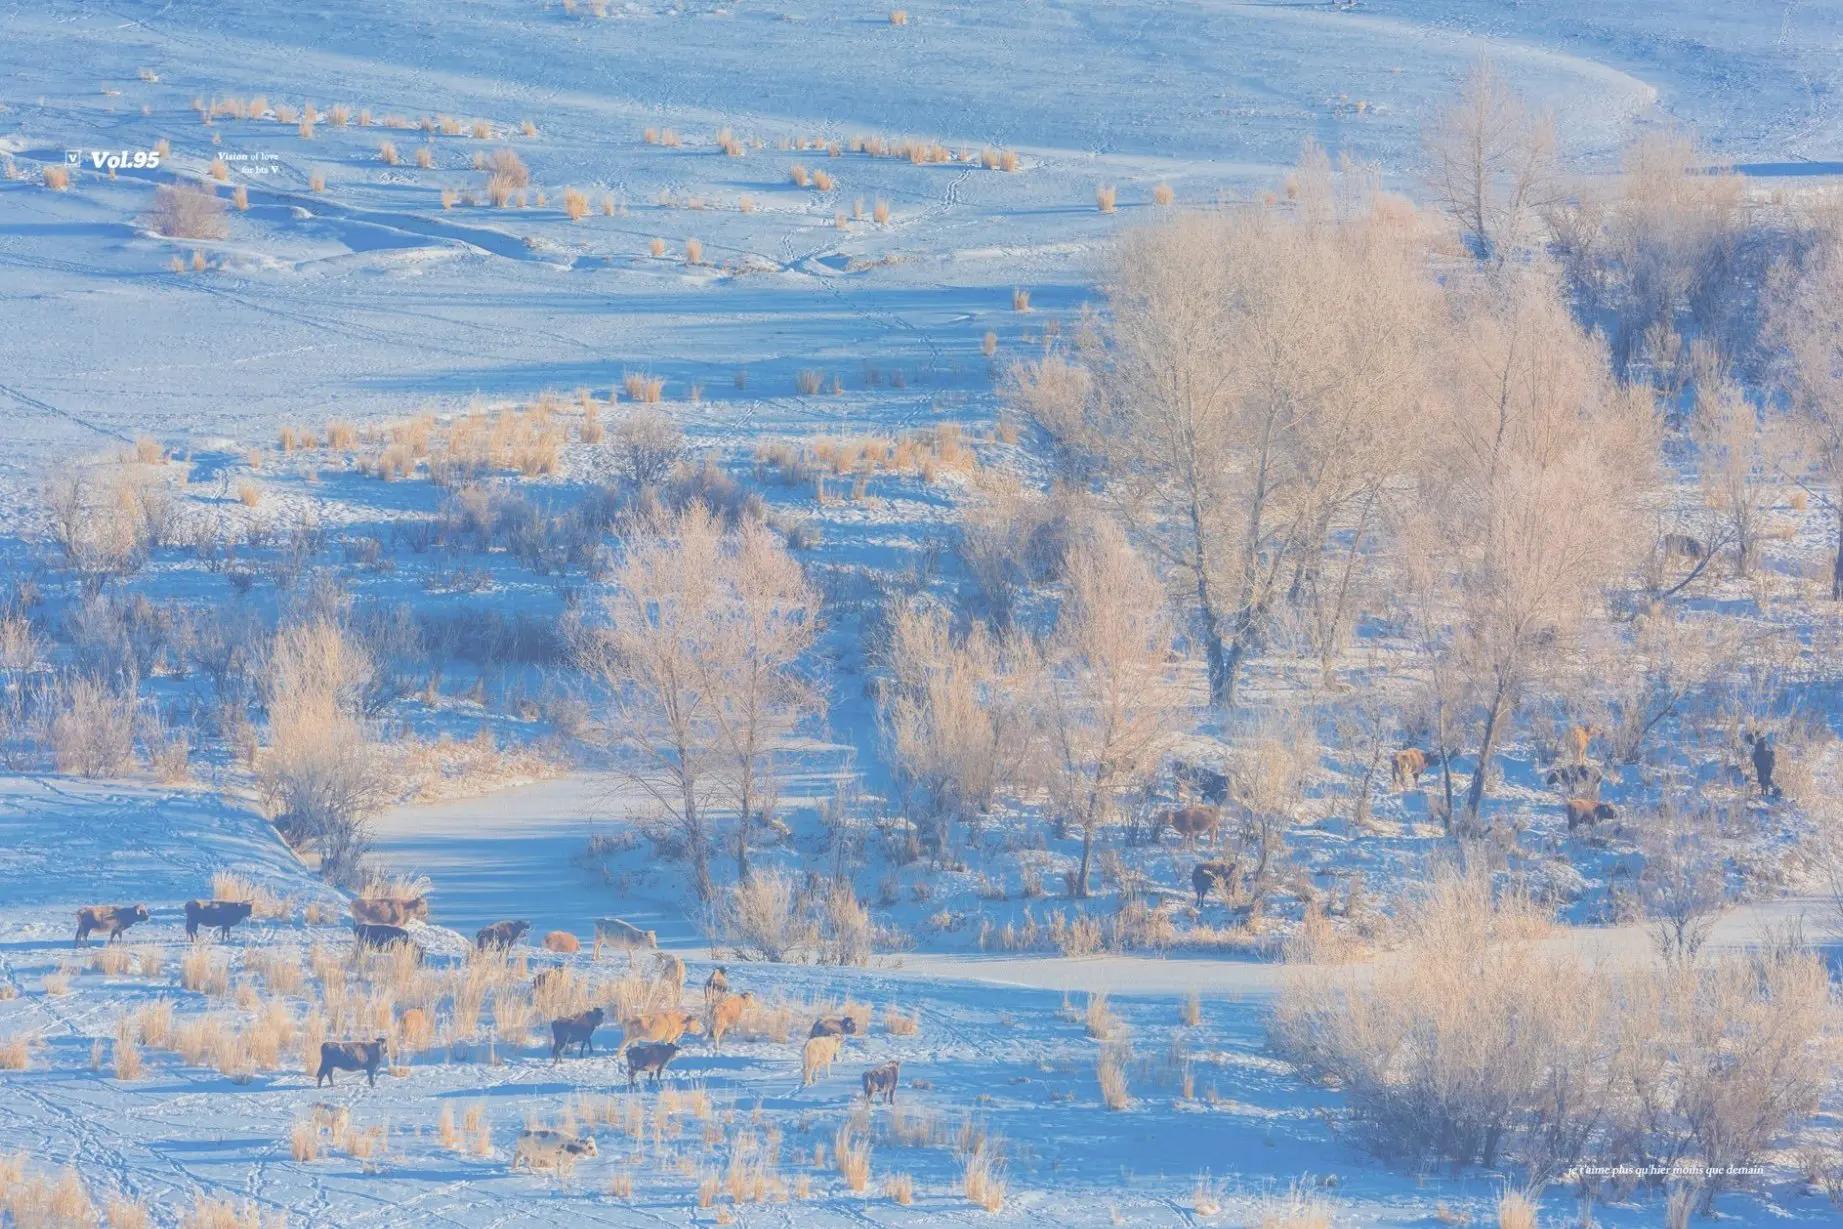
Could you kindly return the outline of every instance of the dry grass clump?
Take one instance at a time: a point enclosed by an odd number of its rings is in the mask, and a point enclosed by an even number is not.
[[[836,1168],[853,1193],[861,1193],[869,1187],[871,1142],[848,1120],[835,1130],[833,1148]]]
[[[195,240],[221,240],[229,234],[224,202],[208,189],[187,184],[163,184],[156,188],[153,207],[149,217],[150,228],[165,237]]]
[[[1169,184],[1159,183],[1153,187],[1153,198],[1156,205],[1163,207],[1168,207],[1173,204],[1175,197],[1174,191]]]
[[[1011,297],[1013,312],[1026,313],[1031,311],[1030,299],[1032,294],[1028,289],[1020,288],[1014,288]]]
[[[265,1218],[257,1204],[249,1200],[239,1205],[226,1200],[215,1199],[199,1194],[179,1222],[181,1229],[281,1229],[287,1224],[285,1215],[279,1212],[272,1218]]]
[[[97,1214],[74,1168],[65,1168],[55,1180],[35,1170],[22,1151],[0,1160],[0,1206],[13,1226],[23,1229],[88,1226],[97,1223]]]
[[[970,1201],[990,1213],[996,1214],[1003,1208],[1007,1190],[1003,1174],[1003,1163],[992,1143],[983,1137],[978,1137],[970,1148],[962,1150],[961,1190]]]
[[[0,1070],[21,1071],[29,1069],[31,1062],[31,1050],[37,1043],[37,1037],[27,1034],[19,1033],[0,1039]]]
[[[1101,1047],[1096,1064],[1096,1072],[1103,1103],[1108,1110],[1120,1111],[1130,1108],[1131,1100],[1128,1088],[1126,1069],[1129,1052],[1123,1044],[1111,1043]]]
[[[695,238],[685,240],[685,262],[690,265],[698,265],[702,263],[703,252],[701,242]]]
[[[564,189],[562,206],[564,214],[572,221],[580,221],[590,213],[590,205],[588,196],[580,190],[575,188]]]
[[[1330,1229],[1332,1222],[1330,1206],[1326,1200],[1299,1182],[1295,1182],[1284,1195],[1272,1195],[1262,1201],[1258,1214],[1258,1229]]]
[[[1497,1229],[1537,1229],[1537,1204],[1528,1196],[1521,1192],[1507,1189],[1501,1195],[1496,1207]]]
[[[181,983],[186,989],[221,998],[229,993],[228,955],[200,941],[192,945],[181,959]]]
[[[113,1057],[113,1068],[116,1079],[124,1081],[138,1080],[141,1076],[143,1067],[141,1054],[136,1042],[137,1024],[134,1017],[124,1016],[117,1025]]]
[[[1121,1030],[1121,1021],[1110,1010],[1108,994],[1103,989],[1087,993],[1084,1014],[1084,1018],[1087,1035],[1094,1039],[1104,1041],[1114,1039]]]
[[[67,167],[59,165],[48,165],[43,170],[42,177],[45,188],[55,191],[63,191],[67,190],[71,181],[71,176]]]
[[[893,1036],[911,1036],[918,1032],[920,1020],[919,1008],[906,1015],[893,1003],[886,1006],[883,1019],[885,1030]]]
[[[235,872],[222,871],[212,874],[213,899],[249,902],[252,906],[252,917],[259,919],[288,920],[292,914],[292,902],[278,896],[265,886]]]
[[[378,159],[386,165],[396,165],[399,160],[398,150],[394,142],[390,140],[385,140],[378,145]]]
[[[219,182],[227,182],[229,175],[229,169],[222,156],[215,157],[207,169],[211,178]]]
[[[903,1206],[912,1205],[914,1197],[914,1184],[911,1175],[904,1173],[897,1173],[884,1180],[883,1193],[894,1202]]]
[[[117,1194],[109,1196],[105,1205],[105,1222],[109,1229],[149,1229],[152,1217],[144,1201]]]
[[[310,192],[319,193],[326,191],[326,183],[324,173],[314,172],[309,175],[308,187]]]
[[[1100,212],[1110,214],[1116,211],[1117,191],[1115,185],[1099,185],[1096,190],[1097,205]]]

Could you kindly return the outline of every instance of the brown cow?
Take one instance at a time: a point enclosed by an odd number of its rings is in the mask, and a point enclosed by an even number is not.
[[[867,1100],[874,1102],[881,1094],[887,1103],[893,1105],[895,1094],[899,1081],[899,1062],[893,1060],[864,1071],[861,1077],[862,1088]]]
[[[476,950],[484,950],[490,948],[502,950],[508,949],[517,943],[530,928],[530,922],[523,920],[504,920],[485,927],[476,932]]]
[[[323,1042],[320,1048],[321,1059],[316,1080],[316,1088],[324,1081],[329,1085],[335,1084],[332,1074],[334,1070],[365,1071],[370,1086],[375,1086],[375,1076],[383,1060],[387,1039],[381,1035],[371,1042]]]
[[[185,906],[185,927],[187,940],[195,940],[200,927],[219,929],[221,939],[228,940],[231,928],[250,917],[253,911],[253,902],[214,900],[189,900]]]
[[[76,915],[77,922],[73,946],[82,944],[93,930],[108,930],[107,942],[118,940],[126,929],[137,923],[148,919],[149,912],[145,905],[137,904],[130,906],[92,906],[80,908]]]
[[[426,922],[428,917],[428,906],[425,898],[419,896],[404,898],[355,898],[351,903],[351,912],[355,922],[402,927],[412,920]]]
[[[574,935],[566,931],[551,931],[544,936],[543,945],[546,950],[558,954],[574,954],[580,951],[580,942]]]
[[[817,1035],[810,1038],[804,1043],[802,1053],[802,1086],[809,1086],[823,1075],[828,1074],[831,1066],[837,1057],[844,1038],[839,1035]]]
[[[857,1031],[857,1021],[849,1015],[822,1017],[816,1020],[809,1032],[809,1038],[855,1035]]]
[[[678,1042],[687,1031],[695,1035],[702,1035],[704,1025],[693,1014],[675,1010],[669,1010],[625,1019],[621,1023],[625,1039],[630,1042]]]
[[[1412,788],[1418,788],[1419,780],[1427,769],[1427,758],[1424,752],[1416,748],[1408,748],[1394,753],[1391,766],[1393,784],[1397,792],[1402,792]]]
[[[704,992],[708,1006],[721,1002],[728,993],[728,981],[725,968],[717,965],[708,977],[704,987]]]
[[[1616,817],[1616,810],[1611,805],[1588,799],[1575,798],[1565,801],[1565,808],[1569,832],[1573,833],[1578,827],[1585,825],[1591,832],[1595,823],[1601,820],[1609,820]]]
[[[714,1046],[720,1047],[724,1035],[738,1025],[755,1000],[752,992],[745,991],[740,993],[723,997],[715,1001],[710,1008],[710,1021],[708,1031]]]
[[[1236,867],[1235,862],[1209,861],[1198,864],[1193,870],[1192,881],[1197,900],[1197,908],[1202,908],[1210,891],[1219,888],[1226,894],[1230,891],[1231,883]]]
[[[1185,838],[1186,845],[1194,843],[1198,837],[1207,834],[1214,840],[1221,820],[1222,809],[1216,806],[1200,805],[1192,805],[1179,808],[1168,809],[1158,814],[1155,831],[1160,832],[1168,826]]]
[[[637,1043],[626,1046],[625,1053],[630,1089],[636,1085],[638,1075],[649,1075],[653,1083],[658,1084],[667,1066],[680,1050],[674,1043],[660,1042],[656,1043]]]
[[[604,1022],[604,1010],[600,1007],[595,1007],[574,1016],[553,1020],[551,1026],[553,1037],[551,1056],[554,1063],[572,1044],[578,1045],[579,1058],[592,1052],[592,1037],[595,1030]]]

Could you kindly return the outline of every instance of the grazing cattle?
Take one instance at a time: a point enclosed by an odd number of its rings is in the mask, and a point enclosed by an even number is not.
[[[79,945],[84,942],[92,931],[104,930],[108,932],[106,941],[112,942],[120,938],[125,930],[137,923],[148,919],[149,912],[145,905],[138,904],[130,906],[92,906],[80,908],[77,912],[74,945]]]
[[[1177,761],[1174,765],[1174,775],[1179,796],[1186,800],[1196,798],[1207,804],[1221,805],[1227,801],[1229,785],[1228,776],[1203,766]]]
[[[548,951],[559,954],[574,954],[580,951],[580,941],[572,934],[565,931],[553,931],[546,934],[543,940],[543,946]]]
[[[810,1038],[804,1043],[802,1053],[802,1086],[809,1086],[822,1076],[829,1074],[831,1066],[837,1059],[843,1038],[837,1035],[817,1035]]]
[[[610,918],[595,919],[595,937],[593,954],[597,959],[605,945],[619,950],[651,950],[657,947],[656,932],[651,930],[644,931],[622,920]]]
[[[1585,765],[1587,753],[1592,737],[1599,732],[1596,727],[1585,724],[1572,726],[1565,736],[1565,745],[1571,755],[1575,765]]]
[[[604,1022],[604,1010],[600,1007],[595,1007],[574,1016],[553,1020],[551,1026],[553,1037],[550,1054],[554,1063],[572,1043],[578,1046],[578,1056],[583,1057],[592,1052],[592,1039],[594,1031]]]
[[[522,1165],[534,1173],[539,1169],[555,1169],[561,1181],[567,1181],[576,1163],[583,1157],[594,1157],[599,1154],[593,1137],[580,1139],[554,1130],[542,1129],[522,1131],[515,1145],[511,1168],[515,1171]]]
[[[1616,810],[1611,805],[1590,799],[1574,798],[1566,801],[1565,806],[1569,833],[1573,833],[1578,827],[1585,825],[1591,833],[1595,822],[1616,818]]]
[[[411,921],[427,922],[428,906],[425,898],[419,896],[406,898],[355,898],[351,903],[351,913],[356,922],[400,927]]]
[[[1235,862],[1209,861],[1197,864],[1192,873],[1192,883],[1196,896],[1198,909],[1202,908],[1210,891],[1219,888],[1226,896],[1230,890],[1232,878],[1235,871]]]
[[[725,996],[712,1003],[709,1009],[710,1019],[708,1031],[714,1046],[720,1046],[724,1035],[738,1025],[754,1001],[753,992],[744,991],[738,994]]]
[[[809,1032],[809,1039],[827,1036],[838,1036],[855,1035],[857,1031],[857,1021],[848,1015],[817,1018]]]
[[[866,1100],[874,1102],[880,1094],[887,1104],[893,1105],[896,1091],[899,1081],[899,1062],[890,1061],[868,1069],[861,1075],[861,1083]]]
[[[1769,736],[1749,731],[1744,736],[1745,740],[1751,747],[1751,761],[1755,771],[1757,785],[1763,795],[1770,797],[1779,797],[1781,792],[1773,781],[1776,764],[1776,753]]]
[[[1157,817],[1155,832],[1160,832],[1168,826],[1183,836],[1187,845],[1192,844],[1201,836],[1208,834],[1213,841],[1221,820],[1221,808],[1216,806],[1191,805],[1186,807],[1163,810]]]
[[[516,944],[530,928],[530,922],[523,920],[503,920],[482,928],[476,932],[476,950],[492,949],[505,950]]]
[[[707,979],[704,988],[707,1005],[713,1005],[722,1001],[728,992],[728,981],[725,968],[717,965]]]
[[[1417,748],[1407,748],[1394,753],[1391,764],[1392,782],[1397,792],[1403,792],[1411,788],[1418,788],[1420,777],[1427,771],[1427,755]]]
[[[351,1107],[317,1102],[311,1106],[311,1121],[316,1133],[329,1133],[337,1140],[345,1135],[350,1123]]]
[[[1687,558],[1693,560],[1702,560],[1707,555],[1707,549],[1703,542],[1693,537],[1678,533],[1665,534],[1663,541],[1665,551],[1667,555]]]
[[[1597,765],[1589,764],[1559,766],[1546,774],[1544,780],[1549,787],[1565,790],[1570,796],[1586,796],[1597,797],[1599,787],[1603,779],[1603,772]]]
[[[199,928],[218,928],[221,939],[228,940],[231,928],[250,917],[253,911],[253,904],[247,901],[191,900],[185,904],[185,929],[188,940],[196,939]]]
[[[646,1015],[624,1019],[621,1023],[625,1040],[632,1041],[677,1043],[686,1032],[701,1036],[704,1024],[690,1013],[674,1010],[667,1010]]]
[[[406,945],[416,953],[416,962],[421,963],[424,957],[423,950],[403,928],[390,925],[358,923],[353,926],[357,948],[384,949],[396,944]]]
[[[381,1035],[371,1042],[323,1042],[320,1048],[320,1064],[316,1079],[316,1088],[323,1081],[329,1085],[334,1083],[332,1074],[335,1070],[362,1071],[366,1073],[369,1085],[374,1086],[376,1073],[383,1060],[387,1039]]]
[[[630,1089],[634,1087],[640,1074],[648,1075],[655,1084],[659,1083],[667,1066],[680,1050],[674,1043],[632,1043],[624,1049]]]
[[[652,976],[657,981],[668,982],[682,989],[686,979],[686,970],[683,960],[675,954],[661,951],[655,953]]]

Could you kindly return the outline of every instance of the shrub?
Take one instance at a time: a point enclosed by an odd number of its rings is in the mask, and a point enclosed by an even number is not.
[[[588,196],[577,188],[566,188],[563,195],[563,212],[573,221],[579,221],[589,213],[590,209]]]
[[[814,925],[805,916],[805,905],[791,878],[776,872],[758,872],[745,882],[732,885],[722,894],[717,913],[720,940],[743,958],[779,962],[800,947],[809,946],[816,938]]]
[[[1096,191],[1096,199],[1099,210],[1104,213],[1115,213],[1117,190],[1113,185],[1100,185]]]
[[[134,707],[132,697],[115,692],[98,680],[83,676],[69,683],[52,724],[51,742],[58,771],[89,777],[120,776],[130,767],[133,759]]]
[[[387,165],[396,165],[400,159],[394,141],[386,140],[379,144],[378,155],[379,160]]]
[[[66,167],[57,165],[47,165],[43,171],[43,185],[53,191],[63,191],[68,189],[71,179],[70,172]]]
[[[690,238],[685,241],[685,260],[688,265],[698,265],[702,263],[702,242],[695,238]]]
[[[1334,973],[1303,975],[1283,992],[1271,1022],[1274,1044],[1304,1072],[1340,1082],[1361,1135],[1378,1154],[1484,1164],[1512,1157],[1536,1173],[1558,1172],[1579,1163],[1628,1157],[1698,1155],[1715,1173],[1751,1164],[1814,1099],[1824,1066],[1815,1057],[1827,1040],[1828,985],[1821,963],[1807,951],[1783,944],[1715,961],[1616,969],[1542,955],[1531,945],[1533,911],[1515,898],[1494,900],[1485,879],[1445,874],[1400,916],[1401,951],[1362,976]],[[1704,1205],[1721,1188],[1719,1178],[1703,1186]]]
[[[166,184],[156,188],[153,208],[149,218],[152,229],[165,237],[195,240],[219,240],[229,235],[224,203],[207,189],[180,184]]]
[[[661,412],[647,408],[636,408],[617,423],[610,434],[609,447],[614,457],[615,471],[622,480],[636,487],[656,486],[665,480],[682,455],[684,444],[683,432]],[[653,382],[644,376],[630,377],[629,397],[643,404],[657,400]]]

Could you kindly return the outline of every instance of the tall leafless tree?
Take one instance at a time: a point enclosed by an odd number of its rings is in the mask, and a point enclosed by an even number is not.
[[[1805,465],[1800,476],[1837,519],[1838,533],[1831,598],[1843,601],[1843,234],[1838,234],[1812,254],[1801,271],[1781,270],[1771,304],[1767,336],[1779,351],[1781,380],[1795,407],[1805,449]]]
[[[1321,589],[1319,563],[1335,529],[1365,520],[1379,491],[1399,470],[1421,389],[1431,286],[1421,267],[1412,211],[1380,197],[1369,179],[1351,172],[1337,185],[1322,154],[1310,150],[1295,180],[1297,201],[1288,207],[1186,215],[1130,235],[1123,242],[1112,287],[1110,331],[1071,358],[1058,355],[1014,369],[1012,401],[1052,438],[1077,475],[1087,476],[1169,573],[1191,612],[1208,665],[1212,702],[1232,707],[1241,666],[1260,646],[1276,603],[1338,598],[1349,589],[1342,573]]]
[[[1428,183],[1443,207],[1455,218],[1475,256],[1500,263],[1534,239],[1542,211],[1552,202],[1556,187],[1555,134],[1549,117],[1531,112],[1488,60],[1481,60],[1461,87],[1458,98],[1436,116],[1424,134]]]
[[[1152,574],[1110,522],[1099,522],[1071,548],[1068,560],[1068,593],[1048,645],[1042,712],[1050,765],[1049,780],[1051,801],[1082,832],[1083,850],[1080,868],[1072,883],[1073,895],[1086,897],[1096,837],[1128,793],[1143,786],[1170,744],[1182,703],[1182,691],[1168,660],[1172,634]]]

